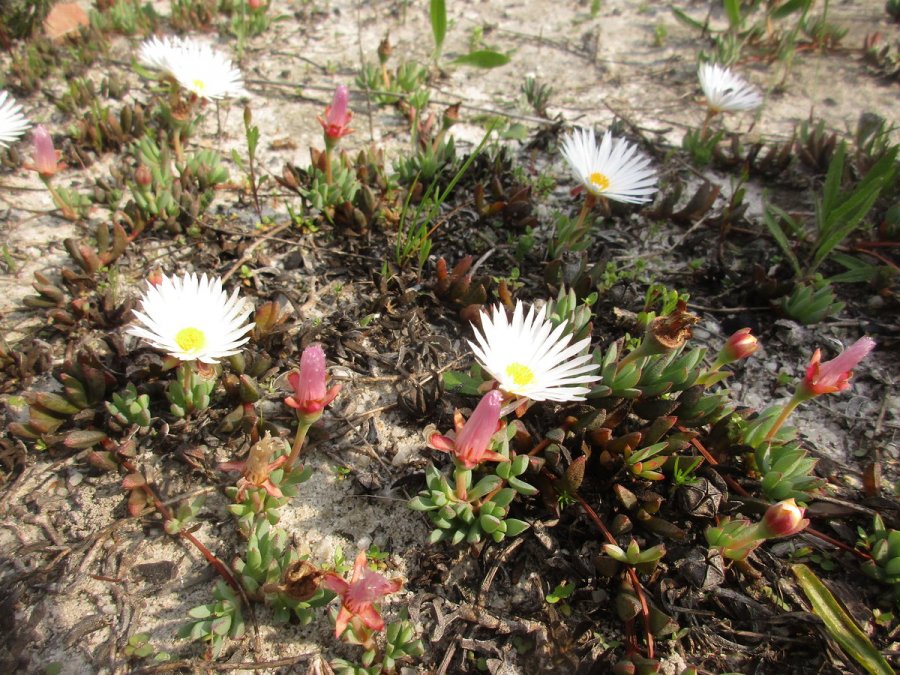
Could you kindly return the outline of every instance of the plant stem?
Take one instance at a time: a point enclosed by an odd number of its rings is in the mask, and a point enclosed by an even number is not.
[[[457,471],[455,472],[456,486],[456,496],[461,501],[467,501],[467,493],[465,472]]]
[[[220,560],[201,542],[192,534],[184,530],[180,530],[177,535],[193,544],[222,577],[235,591],[242,592],[240,585],[224,563]],[[140,487],[153,502],[154,506],[165,522],[173,520],[173,514],[166,504],[159,497],[149,482],[146,482]],[[141,473],[131,461],[120,458],[121,465],[128,473]]]
[[[650,626],[649,607],[635,568],[629,564],[626,568],[632,586],[641,605],[648,659],[654,658],[654,644],[652,631]],[[610,544],[617,545],[616,540],[597,514],[581,495],[575,492],[574,496],[591,521],[598,527]],[[549,472],[544,472],[549,475]]]
[[[796,395],[787,403],[767,433],[765,439],[767,441],[771,441],[784,423],[796,407],[804,400]]]
[[[709,124],[715,116],[718,113],[712,109],[708,109],[700,131],[699,138],[700,141],[703,141],[707,139],[709,130]]]
[[[311,428],[311,423],[306,422],[302,419],[299,418],[298,427],[292,447],[291,452],[285,465],[285,472],[288,473],[292,470],[295,462],[299,456],[310,426]]]
[[[326,143],[325,158],[325,167],[326,181],[330,186],[333,182],[332,161],[332,149],[327,141]]]
[[[582,229],[587,216],[596,204],[596,198],[592,193],[588,192],[586,196],[579,214],[574,230],[577,233]]]

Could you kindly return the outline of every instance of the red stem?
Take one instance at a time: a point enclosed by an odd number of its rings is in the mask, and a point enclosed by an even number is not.
[[[650,623],[649,606],[634,567],[628,564],[626,567],[632,586],[641,605],[642,614],[648,658],[654,658],[654,643]],[[617,545],[616,540],[597,514],[581,495],[575,493],[574,496],[591,521],[596,525],[610,544]],[[546,473],[552,478],[552,474]]]
[[[226,565],[220,560],[201,542],[191,533],[179,530],[178,535],[193,544],[214,568],[235,591],[241,593],[241,587]],[[170,509],[162,502],[149,483],[145,482],[141,487],[147,496],[151,498],[156,509],[166,521],[173,520],[173,515]],[[123,459],[119,459],[124,469],[130,473],[142,475],[130,461]]]
[[[806,527],[804,532],[854,555],[863,560],[871,560],[872,556],[812,528]],[[719,473],[733,491],[745,497],[750,497],[751,495],[731,477]],[[692,443],[704,457],[711,466],[717,467],[719,464],[697,439],[692,439]],[[683,431],[685,430],[681,427],[677,427]]]

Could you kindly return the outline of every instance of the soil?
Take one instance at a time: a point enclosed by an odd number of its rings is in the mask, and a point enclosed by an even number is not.
[[[448,459],[424,445],[426,425],[449,431],[455,408],[473,408],[476,399],[441,389],[440,374],[469,368],[471,327],[453,303],[434,294],[435,266],[471,255],[495,302],[498,279],[510,279],[516,297],[527,302],[550,300],[559,286],[545,283],[545,245],[553,233],[554,211],[576,216],[582,200],[556,146],[561,128],[614,126],[655,157],[665,194],[685,184],[678,209],[707,181],[722,189],[709,212],[680,224],[647,208],[616,208],[599,222],[585,260],[616,263],[621,273],[595,305],[594,342],[604,348],[623,335],[651,280],[690,294],[688,308],[700,318],[691,343],[715,351],[734,330],[749,325],[764,348],[735,367],[731,399],[756,411],[789,398],[815,347],[830,357],[864,333],[880,345],[855,371],[852,390],[810,402],[791,417],[829,487],[809,509],[817,529],[852,546],[875,512],[898,528],[894,483],[898,479],[897,286],[840,285],[841,314],[809,327],[779,315],[757,286],[786,279],[786,264],[762,224],[763,201],[773,195],[794,214],[810,214],[824,175],[794,160],[789,171],[748,181],[747,211],[729,230],[720,217],[737,182],[739,169],[693,166],[680,148],[684,132],[699,127],[705,113],[695,75],[698,51],[710,42],[673,17],[672,5],[719,30],[728,25],[718,3],[603,1],[593,17],[590,2],[452,2],[440,67],[430,65],[431,108],[437,113],[461,102],[461,122],[451,129],[461,155],[478,146],[490,117],[523,127],[525,140],[506,140],[499,171],[479,160],[448,203],[423,271],[382,266],[392,260],[396,231],[380,225],[359,233],[318,220],[317,232],[289,222],[301,199],[275,182],[287,164],[303,167],[322,142],[320,116],[339,82],[353,86],[354,133],[341,143],[353,155],[373,144],[385,149],[388,167],[410,152],[408,123],[396,106],[380,106],[353,82],[362,62],[376,64],[378,43],[389,34],[393,60],[431,64],[431,29],[425,3],[275,2],[268,11],[279,17],[264,34],[249,39],[242,61],[253,124],[259,127],[264,223],[260,223],[243,172],[229,156],[247,157],[241,104],[208,105],[190,146],[218,151],[231,171],[193,237],[152,229],[136,240],[103,283],[121,302],[137,296],[150,269],[224,275],[258,306],[272,299],[291,310],[291,318],[267,344],[275,365],[262,378],[262,415],[288,434],[292,423],[284,377],[310,342],[324,344],[331,378],[344,387],[315,430],[304,456],[313,476],[280,514],[295,549],[319,565],[373,546],[387,553],[383,569],[404,579],[403,591],[384,600],[383,613],[389,621],[406,609],[426,650],[404,667],[410,672],[607,673],[642,627],[625,626],[612,605],[618,589],[594,569],[602,539],[576,505],[557,513],[534,500],[519,513],[532,527],[518,538],[470,549],[428,544],[430,524],[406,504],[423,487],[427,463],[447,467]],[[0,430],[0,671],[9,672],[111,673],[240,669],[268,672],[325,672],[334,657],[359,659],[360,651],[337,642],[325,610],[310,625],[276,625],[267,607],[257,604],[246,637],[230,642],[218,663],[207,661],[203,645],[175,638],[190,608],[209,602],[217,574],[194,545],[164,532],[158,514],[129,515],[120,474],[90,467],[87,452],[34,443]],[[877,624],[871,608],[891,608],[890,591],[861,574],[855,557],[806,533],[762,550],[753,561],[763,580],[730,569],[725,583],[702,592],[687,586],[677,570],[691,547],[677,542],[647,586],[654,604],[675,619],[681,630],[655,642],[662,671],[793,673],[854,672],[857,667],[829,638],[789,574],[793,559],[812,564],[882,652],[897,660],[897,619]],[[32,372],[0,372],[3,424],[28,421],[24,392],[54,391],[67,349],[88,347],[119,367],[122,386],[128,361],[114,351],[121,344],[145,373],[158,367],[160,357],[123,332],[130,318],[61,326],[44,310],[23,306],[36,271],[58,282],[61,267],[73,267],[63,241],[89,238],[110,212],[98,206],[76,224],[63,219],[35,173],[19,166],[1,170],[0,331],[13,352],[38,359]],[[736,68],[766,94],[760,112],[726,116],[724,126],[747,142],[789,143],[804,120],[822,120],[828,130],[850,139],[863,112],[896,119],[898,85],[863,59],[862,40],[878,31],[892,45],[900,35],[880,1],[830,3],[828,20],[849,30],[837,49],[800,49],[789,66],[748,55]],[[220,423],[236,403],[220,388],[209,411],[185,423],[168,417],[163,398],[149,434],[137,436],[137,464],[169,503],[206,495],[193,535],[222,561],[231,563],[244,544],[226,510],[228,477],[216,465],[247,455],[248,436],[221,431]],[[546,179],[551,189],[532,198],[537,249],[518,260],[515,243],[526,231],[522,221],[478,218],[471,195],[496,174],[507,189],[520,180]],[[112,106],[152,101],[151,86],[130,68],[140,39],[113,35],[110,49],[82,74],[98,84],[111,73],[128,83],[128,92]],[[16,95],[32,121],[46,125],[59,144],[77,117],[53,107],[67,86],[58,73],[30,95]],[[69,166],[53,184],[87,192],[122,154],[106,152],[81,166],[69,140],[62,144]],[[510,53],[510,64],[487,71],[451,64],[474,45]],[[126,655],[129,638],[142,633],[173,661],[163,665]],[[526,75],[553,87],[544,117],[529,106],[520,88]],[[609,480],[587,481],[583,496],[606,517],[614,512]],[[680,516],[691,542],[703,544],[704,522]],[[562,582],[575,583],[575,594],[557,605],[545,599]],[[524,418],[536,430],[560,412],[548,406]],[[226,34],[205,37],[234,54],[235,38]],[[873,492],[865,483],[875,466],[884,476]]]

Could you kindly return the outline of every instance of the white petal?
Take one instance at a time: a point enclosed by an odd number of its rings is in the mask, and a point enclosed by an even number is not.
[[[474,330],[475,341],[468,341],[479,364],[498,381],[500,388],[511,394],[537,400],[566,401],[583,400],[590,389],[579,385],[595,382],[601,378],[596,372],[600,366],[591,361],[591,355],[582,353],[588,348],[591,340],[585,339],[571,345],[571,335],[564,335],[566,325],[555,326],[545,318],[545,307],[537,311],[533,305],[526,316],[522,303],[518,301],[510,323],[502,306],[497,306],[491,314],[482,310],[482,330]],[[527,368],[534,374],[532,380],[524,385],[517,384],[507,370],[513,364]]]
[[[216,363],[218,359],[237,353],[240,347],[250,339],[246,334],[253,328],[253,322],[245,323],[252,311],[252,305],[238,296],[236,290],[229,299],[222,287],[222,281],[217,278],[210,279],[205,274],[199,278],[194,274],[187,274],[182,277],[165,277],[158,286],[149,284],[141,299],[141,311],[135,310],[134,315],[138,323],[126,331],[181,360],[197,360],[207,363]],[[183,350],[177,343],[178,333],[188,327],[203,332],[204,342],[200,347],[190,352]]]

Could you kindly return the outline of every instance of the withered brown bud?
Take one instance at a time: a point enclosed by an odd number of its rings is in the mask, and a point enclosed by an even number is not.
[[[298,601],[306,601],[313,597],[319,588],[319,584],[325,573],[307,561],[299,560],[289,565],[284,571],[280,588],[283,593],[292,599]]]
[[[387,62],[392,53],[393,49],[389,39],[389,35],[386,35],[379,44],[377,51],[380,63],[383,65]]]
[[[442,117],[442,125],[444,129],[447,129],[460,120],[460,109],[461,103],[456,103],[446,108]]]
[[[699,322],[699,317],[688,312],[686,305],[683,301],[679,301],[676,310],[668,315],[654,319],[649,325],[645,335],[646,339],[653,340],[661,348],[660,352],[672,351],[684,345],[692,335],[692,326]]]

